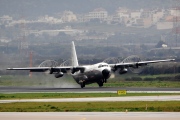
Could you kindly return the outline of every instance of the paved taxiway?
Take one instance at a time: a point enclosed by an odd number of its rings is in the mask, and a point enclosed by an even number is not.
[[[129,92],[154,92],[152,91],[159,92],[165,92],[180,93],[180,88],[146,88],[148,87],[144,88],[140,87],[138,88],[126,87],[128,88],[114,87],[101,87],[103,88],[95,87],[86,87],[82,89],[83,88],[53,88],[37,87],[0,87],[0,93],[13,93],[30,92],[74,92],[72,93],[77,92],[117,92],[117,90],[127,90]]]
[[[163,119],[164,120],[180,120],[180,113],[178,112],[24,112],[4,112],[0,113],[0,118],[3,120],[30,120],[34,119],[43,120],[47,120],[51,119],[56,120],[98,120],[100,119],[107,120],[157,120]],[[158,92],[180,92],[180,88],[113,88],[109,87],[105,88],[104,87],[100,88],[86,88],[82,89],[78,88],[51,88],[19,87],[0,87],[0,93],[11,93],[32,92],[117,92],[117,90],[124,90],[124,89],[130,92],[134,91],[135,92],[142,92],[140,91],[147,92],[155,91]],[[24,99],[18,100],[1,100],[0,103],[19,102],[76,102],[97,101],[180,101],[180,96],[176,95],[178,96],[144,96],[122,97],[118,97],[86,98],[71,98],[63,99],[65,98],[57,99],[30,99],[22,100]]]
[[[10,100],[0,100],[0,103],[6,103],[23,102],[103,102],[120,101],[180,101],[180,95],[170,95],[168,96],[136,96],[120,97],[104,97],[88,98],[60,98],[52,99],[54,98],[50,99],[26,99]]]
[[[0,118],[3,120],[47,120],[51,119],[56,120],[101,120],[99,119],[106,120],[162,120],[180,120],[180,113],[178,112],[126,112],[128,113],[124,112],[2,112],[4,113],[0,113]]]

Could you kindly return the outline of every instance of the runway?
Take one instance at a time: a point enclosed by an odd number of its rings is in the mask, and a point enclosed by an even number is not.
[[[116,90],[127,90],[127,92],[153,92],[153,91],[157,93],[158,92],[162,92],[160,93],[164,92],[175,93],[180,93],[180,88],[151,88],[143,87],[145,88],[141,87],[137,88],[128,87],[124,88],[118,87],[100,87],[102,88],[96,87],[88,87],[81,89],[83,88],[57,88],[35,87],[0,87],[0,93],[25,93],[32,92],[30,93],[37,92],[68,92],[79,93],[84,92],[82,93],[87,92],[97,92],[101,93],[106,92],[114,93],[118,91]]]
[[[0,103],[7,103],[24,102],[109,102],[126,101],[180,101],[180,95],[169,95],[167,96],[133,96],[117,97],[104,97],[88,98],[57,98],[41,99],[23,99],[7,100],[0,100]]]
[[[48,119],[58,120],[100,120],[98,119],[108,120],[112,119],[113,120],[161,120],[159,119],[168,120],[179,120],[180,118],[180,113],[178,112],[0,112],[0,118],[3,120],[30,120],[34,119],[43,120],[50,120]],[[81,89],[82,88],[48,88],[28,87],[0,87],[0,93],[13,93],[34,92],[117,92],[117,90],[120,90],[125,89],[130,92],[141,92],[139,91],[146,92],[150,92],[154,91],[159,92],[180,92],[180,88],[127,88],[111,87],[93,88],[93,87]],[[110,97],[88,98],[75,98],[47,99],[24,99],[14,100],[0,100],[0,103],[23,102],[84,102],[91,101],[89,102],[98,101],[150,101],[180,101],[180,96],[177,95],[173,96],[175,95],[171,96],[144,96],[122,97]]]
[[[0,113],[0,118],[3,120],[42,120],[47,120],[51,119],[56,120],[101,120],[99,119],[106,120],[161,120],[159,119],[166,120],[179,120],[180,118],[180,113],[178,112],[4,112]]]

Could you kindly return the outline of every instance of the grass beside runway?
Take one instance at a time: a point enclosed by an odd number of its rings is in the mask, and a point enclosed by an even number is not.
[[[0,103],[0,112],[71,112],[122,112],[127,112],[125,111],[134,112],[140,112],[144,111],[151,112],[180,112],[180,101],[133,101],[131,102],[30,102],[10,103]],[[11,94],[7,93],[9,94],[0,94],[0,100],[15,99],[30,99],[51,98],[77,98],[98,97],[115,97],[119,96],[119,97],[130,96],[151,96],[172,95],[180,95],[180,93],[129,93],[126,95],[120,95],[122,96],[117,95],[117,93],[21,93]]]
[[[3,93],[0,93],[0,100],[18,99],[37,99],[54,98],[79,98],[96,97],[115,97],[132,96],[153,96],[170,95],[180,95],[180,93],[128,93],[125,95],[119,95],[116,93],[5,93],[7,94]]]
[[[111,82],[105,83],[103,87],[150,87],[165,88],[179,88],[180,86],[179,81],[118,81],[116,82]],[[95,83],[93,84],[87,85],[93,87],[97,87],[99,86]]]
[[[55,103],[49,102],[44,103],[39,102],[35,102],[19,103],[1,103],[0,106],[0,112],[146,112],[144,111],[151,112],[180,112],[180,101],[137,101],[133,102],[60,102],[62,103],[56,102]]]

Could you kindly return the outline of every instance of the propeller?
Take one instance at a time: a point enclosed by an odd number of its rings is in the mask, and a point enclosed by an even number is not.
[[[58,66],[58,62],[54,60],[46,60],[42,62],[38,67],[49,67],[51,68],[43,73],[47,74],[53,74],[53,72],[52,68]]]
[[[110,57],[106,59],[102,62],[104,62],[110,64],[115,64],[120,62],[118,58],[114,57]]]
[[[135,74],[141,73],[144,68],[144,66],[140,66],[139,67],[138,62],[142,61],[140,57],[136,55],[131,55],[133,56],[130,56],[124,59],[124,60],[121,62],[126,63],[132,62],[137,63],[132,67],[127,68],[133,73],[137,73]]]
[[[120,62],[120,60],[118,58],[114,57],[110,57],[106,59],[102,62],[104,62],[110,64],[115,64]],[[110,78],[115,78],[115,73],[117,69],[115,66],[114,68],[110,68],[112,69],[110,70],[114,72],[111,72],[111,74]]]

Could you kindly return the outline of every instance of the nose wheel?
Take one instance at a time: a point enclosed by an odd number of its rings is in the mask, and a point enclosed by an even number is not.
[[[103,79],[105,80],[102,82],[106,83],[107,81],[107,79]]]
[[[81,88],[84,88],[85,87],[85,83],[83,82],[80,83]]]

